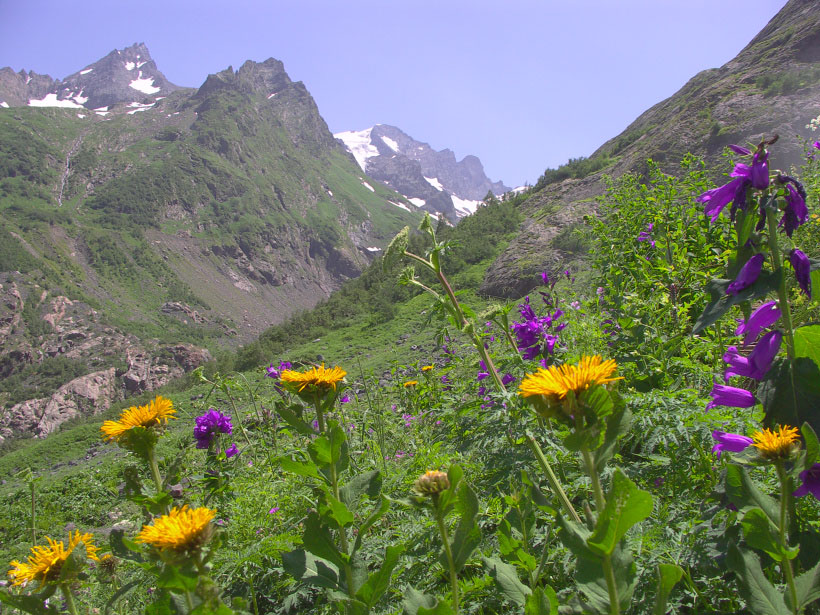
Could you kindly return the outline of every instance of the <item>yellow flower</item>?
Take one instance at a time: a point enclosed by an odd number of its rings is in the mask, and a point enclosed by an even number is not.
[[[198,548],[207,542],[211,536],[210,522],[215,517],[216,511],[203,507],[191,509],[186,505],[179,509],[175,507],[166,515],[156,518],[151,525],[145,525],[135,540],[139,542],[151,545],[162,550],[187,551]]]
[[[426,365],[428,366],[423,366],[421,369],[422,372],[426,372],[430,371],[434,369],[434,365]]]
[[[301,392],[308,387],[316,387],[326,391],[330,389],[336,389],[336,384],[346,376],[346,372],[338,366],[328,369],[324,368],[324,363],[319,367],[314,367],[304,373],[293,370],[286,370],[281,373],[281,381],[297,388],[298,392]]]
[[[760,452],[761,456],[767,459],[786,459],[790,457],[792,453],[796,451],[799,446],[799,433],[797,428],[780,426],[778,431],[772,431],[767,428],[757,431],[752,434],[753,444]]]
[[[161,425],[164,420],[166,424],[169,418],[174,418],[175,410],[170,399],[158,396],[146,406],[133,406],[122,412],[118,421],[105,421],[101,429],[104,439],[108,441],[118,441],[126,432],[135,427],[149,427]]]
[[[48,546],[42,545],[35,546],[31,550],[32,554],[26,563],[15,560],[10,563],[12,569],[7,573],[13,586],[26,586],[29,582],[38,581],[42,584],[58,581],[63,564],[77,545],[82,542],[86,548],[87,556],[95,561],[99,561],[97,554],[98,548],[93,543],[93,536],[89,533],[81,534],[77,530],[73,536],[69,532],[69,543],[66,549],[62,541],[55,541],[47,536]]]
[[[565,399],[570,390],[577,396],[594,384],[603,384],[622,379],[618,377],[611,377],[617,367],[615,361],[610,359],[602,363],[601,357],[597,355],[591,357],[583,356],[577,365],[570,365],[552,366],[547,369],[540,369],[534,374],[527,374],[523,379],[519,387],[519,395],[524,397],[543,396],[550,402],[555,403]]]
[[[419,381],[415,380],[411,380],[403,383],[403,386],[406,388],[412,387],[417,385]]]

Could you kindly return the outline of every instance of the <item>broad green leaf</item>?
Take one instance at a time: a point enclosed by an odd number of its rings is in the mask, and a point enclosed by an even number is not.
[[[483,557],[482,560],[485,566],[489,569],[489,573],[503,595],[508,599],[520,607],[524,605],[528,596],[532,593],[531,589],[522,583],[518,577],[516,569],[512,566],[496,558],[491,558]]]
[[[359,501],[364,494],[373,499],[377,498],[380,494],[382,482],[381,476],[379,470],[375,470],[354,476],[345,485],[340,488],[340,498],[350,510],[354,512],[358,509]]]
[[[802,610],[806,606],[820,598],[820,560],[812,569],[795,578],[795,587],[797,596],[798,610]],[[786,592],[786,600],[790,609],[792,608],[790,592]]]
[[[318,479],[322,481],[326,481],[326,478],[320,474],[319,469],[313,461],[305,461],[303,462],[297,461],[288,456],[280,456],[277,460],[283,471],[290,472],[299,475]]]
[[[766,577],[761,568],[759,560],[755,554],[747,551],[741,552],[734,543],[730,543],[728,551],[727,564],[738,576],[740,593],[746,602],[750,613],[754,615],[782,615],[789,612],[783,597]]]
[[[453,615],[453,610],[449,603],[439,600],[431,608],[424,607],[420,607],[418,611],[417,610],[418,615]]]
[[[798,555],[799,547],[788,550],[781,544],[778,529],[774,524],[760,508],[752,508],[745,513],[741,521],[746,542],[750,547],[764,551],[775,561],[780,562],[785,558],[792,559]]]
[[[716,322],[734,306],[743,302],[765,297],[770,293],[775,292],[780,284],[781,269],[774,272],[762,271],[754,284],[735,295],[726,295],[726,289],[733,280],[713,279],[706,286],[711,296],[711,300],[697,320],[691,334],[696,335]]]
[[[44,606],[44,602],[47,596],[41,594],[25,595],[14,595],[6,593],[4,590],[0,590],[0,603],[6,604],[13,608],[35,615],[57,615],[59,611],[54,601],[47,607]]]
[[[478,500],[474,491],[468,483],[464,482],[460,485],[457,495],[457,508],[460,514],[460,520],[452,540],[451,548],[456,572],[460,571],[466,563],[472,553],[481,541],[481,533],[476,521],[476,516],[478,512]],[[443,552],[440,560],[444,568],[449,568]]]
[[[392,573],[404,548],[402,545],[393,545],[386,548],[385,555],[380,567],[370,575],[365,583],[356,593],[356,597],[366,603],[369,608],[372,608],[389,586]]]
[[[558,615],[558,608],[559,604],[557,596],[555,592],[549,585],[543,588],[538,587],[527,597],[524,610],[524,615]]]
[[[60,582],[70,583],[82,572],[86,565],[87,556],[86,545],[80,541],[70,553],[60,568],[59,578]]]
[[[806,456],[805,461],[805,468],[808,469],[820,458],[820,445],[816,433],[808,423],[804,423],[801,428],[801,433],[804,439]]]
[[[157,579],[157,585],[176,593],[181,593],[193,591],[197,586],[199,579],[198,572],[191,563],[179,567],[166,563]]]
[[[820,430],[820,367],[811,359],[804,357],[796,358],[794,362],[794,374],[791,373],[791,365],[787,358],[781,357],[773,362],[772,366],[758,387],[756,395],[761,400],[765,413],[764,423],[770,427],[776,424],[798,426],[806,422],[810,424],[817,434]]]
[[[372,526],[389,510],[390,500],[381,494],[378,506],[374,508],[369,516],[359,528],[352,553],[355,553],[359,548],[364,537]]]
[[[816,270],[810,272],[811,288],[811,298],[813,302],[820,302],[820,270]]]
[[[308,451],[312,460],[318,465],[321,466],[330,465],[332,457],[331,444],[329,438],[325,435],[321,435],[313,440],[308,447]]]
[[[313,436],[317,433],[310,424],[303,420],[295,410],[296,409],[301,410],[301,406],[295,405],[292,407],[288,407],[283,403],[279,403],[276,407],[277,412],[286,423],[292,427],[299,433],[303,435]]]
[[[408,615],[414,615],[435,612],[429,609],[435,608],[439,603],[436,597],[422,593],[412,587],[408,587],[405,591],[405,597],[403,601],[404,612]]]
[[[344,564],[341,554],[336,546],[328,528],[322,524],[318,514],[313,510],[307,517],[304,523],[303,545],[306,550],[318,557],[331,562],[339,568],[342,568]]]
[[[177,615],[184,612],[178,608],[170,593],[166,590],[161,590],[155,593],[155,598],[153,602],[146,606],[145,615]]]
[[[608,555],[612,553],[616,545],[630,528],[650,515],[653,508],[653,501],[650,493],[642,490],[624,474],[620,468],[616,468],[612,480],[612,484],[604,510],[600,513],[594,533],[586,540],[589,548],[601,555]]]
[[[660,564],[657,566],[658,580],[653,615],[666,615],[668,597],[676,584],[681,580],[684,571],[681,567],[674,564]]]
[[[142,563],[144,560],[141,554],[142,548],[139,544],[129,539],[124,537],[124,531],[120,529],[113,529],[109,535],[109,544],[114,555],[120,558]]]
[[[463,478],[464,474],[463,469],[457,464],[452,464],[448,470],[448,479],[450,484],[450,488],[441,493],[439,502],[443,512],[445,515],[449,513],[450,509],[454,502],[458,491],[459,484]]]
[[[606,464],[614,455],[617,449],[617,443],[620,438],[628,432],[632,422],[632,412],[628,409],[619,397],[616,405],[617,409],[609,417],[606,424],[606,430],[603,445],[595,451],[594,456],[596,468],[600,473],[605,468]]]
[[[592,411],[600,420],[609,415],[615,410],[615,404],[608,391],[604,386],[598,385],[594,385],[582,392],[578,399],[581,406]]]
[[[316,557],[302,549],[282,554],[283,569],[295,579],[311,585],[332,589],[338,589],[338,568],[330,562]]]
[[[749,476],[745,468],[732,464],[727,466],[725,484],[726,493],[729,499],[737,508],[742,509],[753,507],[760,507],[773,524],[779,519],[779,506],[774,499],[760,491]]]
[[[816,324],[796,328],[793,333],[794,339],[794,348],[796,357],[805,357],[811,359],[820,367],[820,325]]]
[[[337,527],[344,527],[354,522],[354,515],[348,509],[343,502],[336,500],[331,494],[325,494],[324,500],[320,509],[323,518],[331,519]]]
[[[113,606],[125,595],[143,582],[139,578],[126,584],[118,589],[108,600],[103,611],[103,615],[109,615]]]

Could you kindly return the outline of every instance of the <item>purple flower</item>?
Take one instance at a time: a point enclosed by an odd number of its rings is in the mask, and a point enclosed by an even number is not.
[[[272,507],[268,512],[268,514],[274,514],[278,512],[280,510],[279,507]]]
[[[801,250],[794,248],[789,255],[789,260],[794,270],[799,285],[803,291],[807,296],[811,297],[811,263],[806,255]]]
[[[604,295],[604,291],[605,292],[603,287],[598,287],[596,290],[596,294],[600,297],[602,297]]]
[[[754,153],[751,166],[742,163],[738,163],[730,175],[733,177],[739,177],[748,180],[754,188],[761,190],[765,189],[769,186],[768,161],[769,154],[766,150],[760,149]],[[736,153],[741,153],[748,156],[751,152],[745,148],[734,146],[738,149],[732,148]],[[748,154],[742,152],[749,152]]]
[[[503,385],[506,386],[510,384],[516,380],[516,378],[510,374],[509,373],[505,373],[501,380]]]
[[[814,148],[819,149],[820,149],[820,141],[815,141],[812,145]]]
[[[711,392],[713,400],[706,406],[706,410],[719,406],[725,406],[743,408],[753,407],[757,402],[755,396],[747,390],[715,383]]]
[[[274,368],[274,364],[272,363],[266,368],[267,376],[271,378],[278,379],[281,377],[281,372],[292,368],[291,362],[281,361],[278,367]]]
[[[737,145],[733,144],[727,146],[733,151],[741,155],[747,156],[752,155],[752,152],[748,149],[742,146]]]
[[[549,285],[550,283],[550,279],[548,274],[546,271],[541,273],[541,277],[544,285]]]
[[[481,371],[477,374],[477,381],[481,381],[490,376],[489,375],[486,364],[483,360],[479,361]]]
[[[783,334],[779,331],[771,331],[762,337],[748,358],[741,356],[735,346],[729,346],[722,359],[729,365],[724,374],[725,382],[728,382],[731,376],[736,375],[747,377],[760,381],[770,368],[773,360],[779,350]]]
[[[234,442],[229,448],[225,450],[225,454],[227,458],[230,458],[234,456],[239,452],[236,444]]]
[[[807,222],[808,218],[808,209],[805,200],[805,195],[803,194],[790,183],[786,184],[787,193],[785,198],[786,204],[783,215],[777,227],[783,228],[787,236],[791,237],[796,228]]]
[[[746,196],[746,191],[750,184],[750,181],[744,177],[738,177],[723,186],[709,190],[705,192],[696,198],[697,202],[706,203],[704,213],[714,222],[719,216],[724,207],[731,202],[735,202],[734,210],[739,206],[742,210],[745,206]]]
[[[745,321],[739,321],[740,323],[735,331],[735,335],[745,335],[743,342],[744,345],[750,345],[764,328],[769,327],[781,317],[781,312],[774,300],[760,305]]]
[[[799,475],[799,479],[802,481],[802,485],[793,493],[793,497],[801,497],[810,493],[817,499],[820,500],[820,463],[815,463],[812,467],[807,470],[802,471]]]
[[[229,416],[224,415],[211,407],[204,415],[195,418],[194,436],[197,441],[196,447],[199,449],[208,449],[214,438],[219,432],[227,434],[232,433],[232,424]]]
[[[649,242],[652,248],[655,248],[656,243],[651,237],[651,233],[654,227],[654,223],[650,222],[644,231],[640,232],[637,238],[637,242]]]
[[[349,403],[350,401],[350,399],[348,395],[346,394],[340,398],[340,403]]]
[[[727,287],[726,294],[735,295],[741,291],[751,286],[757,279],[761,271],[764,258],[763,253],[759,253],[752,256],[743,266],[738,274],[737,278]]]
[[[740,452],[744,450],[753,443],[753,439],[749,437],[737,434],[723,432],[717,430],[712,432],[712,436],[717,442],[711,451],[716,453],[719,460],[722,451],[735,452]]]

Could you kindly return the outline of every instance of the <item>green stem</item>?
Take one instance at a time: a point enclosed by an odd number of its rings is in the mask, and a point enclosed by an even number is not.
[[[36,539],[36,524],[35,485],[33,479],[30,484],[31,496],[31,522],[32,542],[32,546],[35,546],[37,544]]]
[[[239,412],[234,399],[226,387],[222,390],[227,393],[229,401],[231,405],[234,417],[234,418],[240,429],[247,444],[250,446],[251,444],[250,440],[243,425],[243,423],[239,415]]]
[[[452,603],[454,614],[458,615],[459,607],[459,590],[457,574],[445,522],[439,505],[438,494],[436,494],[433,501],[435,518],[443,542],[446,558],[448,563],[451,586],[452,598]]]
[[[153,446],[148,449],[148,460],[151,473],[155,486],[156,490],[159,495],[163,490],[163,482],[159,470],[154,448]]]
[[[340,502],[340,493],[338,483],[338,476],[336,464],[331,458],[329,466],[332,492],[334,498]],[[355,596],[355,587],[354,587],[352,566],[348,559],[344,565],[344,570],[348,593],[352,600]],[[341,526],[339,530],[341,552],[347,557],[349,554],[349,545],[347,539],[345,527]],[[317,415],[322,417],[319,401],[317,397],[316,403]],[[320,424],[320,428],[324,433],[324,426],[323,419],[319,417]]]
[[[319,393],[317,391],[314,398],[314,405],[316,412],[317,417],[317,421],[320,433],[324,434],[325,430],[325,426],[323,412],[321,406],[321,401],[319,397]]]
[[[547,478],[553,491],[558,497],[564,509],[571,518],[577,523],[581,524],[581,519],[573,507],[551,467],[537,442],[532,435],[527,434],[526,441],[533,453]]]
[[[781,486],[779,529],[779,535],[784,551],[788,549],[788,535],[787,531],[788,523],[788,504],[791,491],[789,479],[787,475],[782,461],[778,460],[775,465]],[[786,581],[792,604],[792,612],[796,615],[800,612],[791,561],[788,557],[784,556],[781,565]]]
[[[593,457],[587,446],[582,446],[581,451],[582,457],[588,473],[592,482],[593,492],[596,504],[596,515],[600,516],[606,505],[605,498]],[[609,596],[610,610],[610,615],[619,615],[620,609],[616,582],[612,563],[611,559],[611,555],[604,555],[602,562]]]
[[[543,573],[544,568],[546,564],[549,551],[549,536],[545,536],[545,542],[544,547],[538,566],[536,570],[533,582],[532,589],[535,589],[536,585],[540,579]]]
[[[66,603],[67,611],[72,615],[78,615],[76,604],[74,600],[73,594],[68,584],[66,583],[61,583],[60,588]]]
[[[766,213],[769,236],[769,245],[775,271],[781,271],[781,277],[778,289],[779,307],[781,310],[785,332],[787,356],[792,364],[792,371],[793,373],[795,356],[793,332],[793,325],[786,284],[786,279],[782,256],[779,248],[776,213],[772,208],[766,207]]]
[[[189,613],[193,611],[194,607],[193,600],[193,598],[190,592],[186,590],[184,593],[185,596],[186,604],[188,608]]]
[[[529,555],[529,539],[527,529],[527,522],[523,513],[522,512],[520,504],[517,504],[516,508],[521,524],[521,529],[524,552]],[[528,569],[527,572],[530,583],[530,587],[534,589],[535,587],[535,580],[533,576],[532,571]]]

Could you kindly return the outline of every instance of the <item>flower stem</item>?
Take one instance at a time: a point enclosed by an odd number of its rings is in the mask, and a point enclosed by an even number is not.
[[[443,543],[445,553],[448,564],[451,585],[452,599],[452,603],[454,614],[458,615],[459,607],[459,591],[458,580],[446,526],[439,503],[437,493],[434,499],[434,512],[437,524]]]
[[[187,607],[190,614],[194,609],[193,598],[190,592],[186,590],[184,593]]]
[[[767,207],[766,212],[767,222],[769,234],[769,245],[775,271],[781,270],[781,277],[778,291],[779,307],[781,310],[785,332],[787,356],[793,367],[795,356],[793,332],[793,326],[786,285],[786,278],[784,269],[782,256],[779,248],[776,215],[772,209]]]
[[[564,509],[571,518],[577,523],[581,524],[581,519],[573,507],[551,467],[534,437],[527,433],[526,441],[533,453],[547,478],[553,491],[558,497]]]
[[[581,450],[582,457],[588,473],[591,479],[596,506],[596,515],[599,517],[606,505],[604,494],[601,485],[599,475],[595,466],[594,458],[587,447],[583,446]],[[611,615],[619,615],[620,608],[615,577],[610,554],[603,556],[602,561],[609,597]]]
[[[73,594],[68,583],[61,583],[60,588],[66,603],[67,611],[72,615],[78,615],[76,604],[74,600]]]
[[[148,450],[148,461],[151,472],[152,478],[154,482],[157,494],[163,492],[163,482],[159,470],[154,448],[152,445]]]
[[[788,478],[782,461],[778,460],[775,464],[781,487],[779,528],[779,535],[784,551],[788,550],[788,535],[787,531],[788,523],[788,504],[791,491]],[[790,559],[784,555],[781,565],[786,581],[792,605],[792,612],[796,615],[802,610],[799,608],[795,583],[794,576]]]

